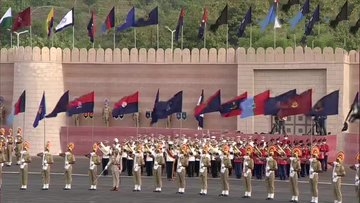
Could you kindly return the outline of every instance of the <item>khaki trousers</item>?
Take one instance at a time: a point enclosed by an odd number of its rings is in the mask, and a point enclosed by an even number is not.
[[[180,172],[175,173],[177,174],[178,186],[180,188],[185,188],[186,184],[185,177],[185,169],[181,169],[183,170],[179,173]]]
[[[120,173],[119,166],[117,165],[112,165],[111,171],[112,171],[113,187],[115,188],[119,188],[120,178]]]
[[[318,174],[314,174],[314,175],[313,179],[311,179],[309,180],[310,186],[312,197],[318,197]]]
[[[252,172],[248,172],[250,173],[247,173],[247,177],[244,176],[245,186],[245,192],[250,192],[251,194],[252,190],[251,180],[252,176]]]
[[[207,190],[208,185],[207,182],[207,169],[205,166],[204,172],[200,173],[199,175],[201,183],[201,189]]]
[[[140,186],[142,184],[141,179],[141,170],[140,167],[138,171],[134,171],[133,169],[134,183],[135,185],[139,185]]]
[[[290,183],[291,187],[292,196],[299,196],[298,180],[298,174],[296,173],[295,172],[294,176],[289,178],[290,179]]]
[[[162,167],[160,166],[159,165],[157,169],[153,169],[153,173],[155,180],[155,187],[157,188],[161,188],[162,186],[162,181],[161,177],[162,171]]]
[[[275,176],[274,172],[271,172],[269,176],[265,178],[266,185],[267,189],[267,193],[270,194],[274,194],[275,187],[274,184]]]
[[[88,173],[89,175],[90,185],[96,185],[97,183],[97,167],[96,167],[92,170],[89,169]]]
[[[25,165],[23,169],[20,169],[21,177],[21,185],[27,185],[28,183],[28,165]]]
[[[66,169],[64,174],[65,176],[65,184],[70,184],[71,186],[72,180],[72,166],[71,164],[67,170]]]
[[[220,177],[222,186],[222,190],[229,190],[229,182],[228,180],[229,176],[229,172],[227,168],[226,168],[224,172],[225,173],[220,173]]]
[[[335,200],[340,201],[341,203],[342,199],[341,186],[341,182],[342,182],[340,177],[339,176],[337,181],[332,183],[333,185],[333,191]]]
[[[46,170],[42,170],[41,175],[42,173],[42,180],[43,184],[49,184],[50,182],[50,166],[48,166]]]

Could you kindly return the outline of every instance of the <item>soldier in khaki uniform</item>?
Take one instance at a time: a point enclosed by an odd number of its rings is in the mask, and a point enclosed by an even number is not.
[[[42,172],[41,170],[42,175],[42,179],[43,185],[42,190],[47,190],[49,189],[50,177],[50,165],[54,163],[52,153],[51,155],[49,151],[50,149],[50,142],[47,142],[46,146],[45,147],[44,152],[39,153],[36,155],[42,158]]]
[[[155,181],[155,190],[152,192],[161,192],[162,188],[162,167],[165,163],[165,159],[164,159],[162,147],[159,144],[155,150],[155,151],[152,155],[152,156],[154,160],[153,173]]]
[[[69,143],[68,146],[68,151],[64,153],[60,153],[59,156],[64,157],[64,162],[65,162],[64,166],[65,172],[64,171],[65,179],[65,185],[64,190],[71,190],[72,178],[72,165],[75,164],[75,157],[73,151],[75,146],[74,143]]]
[[[354,170],[356,171],[355,178],[355,190],[357,197],[359,203],[360,201],[360,154],[358,154],[356,158],[357,163],[351,166],[350,165],[350,169]]]
[[[201,190],[199,194],[201,195],[205,195],[207,194],[207,190],[208,184],[207,185],[208,180],[207,179],[207,175],[208,171],[207,168],[211,166],[211,159],[208,146],[204,146],[202,153],[200,156],[199,167],[199,173],[201,184]]]
[[[110,118],[110,114],[111,110],[109,106],[109,101],[106,99],[104,103],[103,112],[102,110],[102,115],[104,122],[107,128],[108,127],[109,127]]]
[[[185,181],[186,172],[186,168],[188,165],[189,159],[188,161],[190,151],[186,145],[182,145],[181,149],[180,154],[177,155],[177,162],[176,173],[178,185],[178,190],[177,194],[184,194],[186,185],[186,179]]]
[[[246,153],[243,157],[243,174],[245,185],[245,193],[243,197],[244,198],[251,198],[252,188],[251,181],[252,175],[252,171],[254,168],[254,162],[251,156],[253,156],[252,155],[254,151],[253,147],[249,145],[246,149]]]
[[[18,127],[17,134],[15,137],[15,145],[16,143],[15,150],[15,154],[17,162],[17,165],[21,164],[20,163],[21,152],[23,149],[23,143],[22,130],[23,129],[19,128]]]
[[[298,174],[301,170],[301,164],[299,156],[300,158],[302,151],[302,150],[298,148],[294,148],[292,153],[292,157],[288,158],[290,159],[290,169],[289,176],[292,195],[290,202],[294,202],[296,203],[300,200],[298,200],[299,195],[298,180]]]
[[[14,138],[12,134],[12,130],[11,127],[8,131],[7,140],[6,157],[6,164],[7,166],[11,166],[12,164],[12,157],[13,159],[12,155],[14,150]]]
[[[230,147],[227,145],[226,144],[223,148],[222,154],[220,157],[220,164],[221,162],[220,169],[220,177],[222,188],[222,193],[218,195],[220,196],[229,196],[229,180],[228,182],[229,174],[229,169],[233,168],[232,167],[230,156]]]
[[[100,165],[100,157],[96,154],[98,147],[99,146],[95,143],[93,146],[93,151],[85,156],[88,158],[89,158],[89,169],[88,173],[90,182],[90,186],[89,190],[96,190],[97,184],[97,166]]]
[[[345,176],[345,168],[343,165],[343,163],[345,156],[343,152],[339,152],[337,155],[336,161],[332,163],[327,163],[333,167],[332,177],[332,181],[334,189],[334,203],[342,203],[341,183],[341,178]]]
[[[136,192],[137,190],[137,192],[141,191],[141,184],[142,186],[141,177],[141,169],[144,164],[145,166],[145,164],[142,151],[142,146],[140,145],[138,145],[135,150],[135,153],[131,154],[133,155],[129,155],[133,158],[134,161],[133,168],[134,183],[134,187],[133,191]]]
[[[269,200],[273,200],[274,198],[274,192],[275,188],[274,184],[275,176],[275,171],[278,169],[277,162],[273,157],[276,150],[276,147],[274,146],[270,146],[272,147],[269,147],[268,157],[266,159],[266,165],[265,169],[266,171],[265,176],[266,176],[265,180],[267,188],[267,191],[268,195],[266,199]]]
[[[310,168],[309,171],[309,179],[311,190],[312,196],[311,203],[318,203],[318,180],[319,178],[318,173],[322,172],[321,163],[318,159],[318,157],[320,153],[320,151],[318,147],[313,147],[312,152],[311,150],[312,158],[309,159]]]
[[[120,174],[122,170],[122,165],[121,156],[120,152],[118,148],[113,148],[111,154],[112,152],[110,159],[108,163],[105,167],[105,170],[107,170],[111,164],[111,172],[113,180],[113,188],[110,190],[113,191],[117,191],[119,190],[120,178]]]
[[[5,155],[5,143],[1,141],[0,142],[0,191],[2,187],[2,169],[3,165],[6,160]]]
[[[24,142],[23,146],[23,150],[20,153],[20,165],[21,183],[21,190],[25,190],[27,189],[28,179],[28,165],[31,161],[31,157],[28,151],[30,146],[28,142]]]

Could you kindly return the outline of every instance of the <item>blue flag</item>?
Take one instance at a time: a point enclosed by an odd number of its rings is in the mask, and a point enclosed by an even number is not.
[[[266,18],[261,22],[261,32],[264,32],[269,25],[275,22],[275,19],[277,15],[276,14],[276,6],[274,3],[270,9],[268,14]]]
[[[155,113],[154,111],[153,114],[157,114],[156,115],[158,119],[162,119],[166,118],[170,115],[174,113],[178,113],[182,112],[182,105],[183,91],[180,91],[167,101],[161,101],[156,103]]]
[[[323,97],[318,101],[316,103],[313,107],[311,112],[311,116],[321,116],[336,115],[338,114],[339,98],[339,90],[337,90]]]
[[[69,91],[66,91],[60,98],[54,109],[50,114],[46,115],[46,118],[56,117],[58,113],[66,112],[67,110],[67,106],[69,102]]]
[[[316,22],[320,21],[320,9],[319,5],[318,5],[312,17],[307,25],[305,30],[305,34],[306,36],[311,34],[313,27]]]
[[[134,27],[143,27],[153,25],[157,25],[158,23],[158,7],[154,8],[145,18],[139,18],[135,24]]]
[[[251,97],[240,103],[241,109],[242,109],[241,118],[245,118],[249,117],[254,116],[254,114],[255,102],[253,97]]]
[[[117,28],[117,32],[122,32],[126,30],[135,26],[135,7],[134,7],[128,12],[125,23],[120,26]]]
[[[301,10],[295,17],[290,20],[291,28],[291,30],[294,30],[299,23],[303,20],[310,11],[310,0],[307,0],[303,6]]]
[[[44,92],[39,106],[38,111],[35,118],[33,125],[34,129],[35,128],[38,126],[39,122],[40,121],[45,118],[46,112],[45,94],[45,92]]]
[[[159,89],[158,89],[154,103],[153,112],[152,110],[151,119],[151,123],[150,123],[151,125],[155,123],[157,123],[158,119],[157,114],[154,112],[157,112],[157,109],[156,109],[159,102]]]
[[[252,23],[252,8],[250,7],[241,23],[237,34],[239,38],[240,37],[243,37],[245,30],[247,25]]]

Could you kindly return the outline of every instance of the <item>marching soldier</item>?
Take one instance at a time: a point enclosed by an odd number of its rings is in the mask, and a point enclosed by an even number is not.
[[[5,124],[6,120],[5,117],[6,113],[6,109],[4,104],[4,100],[3,97],[0,96],[0,126]]]
[[[251,198],[252,188],[251,181],[252,175],[252,171],[254,168],[254,161],[251,156],[253,153],[253,147],[252,147],[249,145],[246,149],[246,153],[243,158],[243,173],[245,184],[245,193],[243,197],[244,198]]]
[[[203,151],[199,156],[200,156],[199,161],[199,174],[201,182],[201,190],[199,194],[202,195],[206,195],[207,193],[207,177],[208,171],[207,169],[211,166],[210,157],[208,146],[204,146]]]
[[[320,161],[317,159],[319,155],[320,151],[318,147],[314,147],[311,152],[312,156],[313,157],[309,159],[309,167],[310,165],[309,173],[309,180],[311,189],[312,197],[311,203],[318,203],[318,178],[319,180],[318,172],[319,174],[322,170]]]
[[[155,181],[155,190],[152,192],[161,192],[162,188],[162,180],[161,176],[162,172],[162,167],[165,163],[165,160],[163,155],[163,151],[161,145],[158,145],[154,153],[150,156],[152,156],[154,160],[153,173]]]
[[[289,176],[291,189],[292,195],[290,202],[294,202],[296,203],[300,200],[298,200],[299,195],[298,180],[298,174],[301,170],[301,162],[299,158],[300,156],[301,158],[301,149],[298,148],[294,148],[292,153],[292,157],[288,158],[290,159],[290,171]]]
[[[360,154],[358,154],[356,158],[357,163],[351,166],[350,165],[350,169],[354,170],[356,171],[355,178],[355,190],[357,197],[359,203],[360,201]]]
[[[20,153],[20,165],[21,183],[21,190],[25,190],[27,189],[28,179],[28,165],[31,161],[31,157],[28,151],[29,149],[29,144],[28,142],[24,142],[23,146],[23,150]]]
[[[97,182],[97,166],[101,164],[100,159],[98,155],[96,154],[98,147],[97,143],[96,143],[94,144],[93,145],[93,151],[90,153],[85,155],[85,157],[89,158],[90,161],[89,166],[89,170],[88,175],[89,173],[90,186],[89,190],[96,190]]]
[[[5,143],[1,141],[0,142],[0,191],[2,187],[2,169],[3,165],[6,160],[5,155]]]
[[[22,134],[22,130],[23,129],[19,128],[17,130],[17,135],[15,137],[15,143],[16,145],[15,150],[15,154],[17,162],[17,165],[21,164],[20,163],[21,152],[23,149],[23,138],[21,134]]]
[[[72,165],[75,164],[75,157],[73,151],[75,146],[74,143],[69,143],[68,146],[68,151],[64,153],[60,153],[59,156],[64,157],[65,165],[64,164],[65,174],[64,172],[65,178],[65,185],[64,190],[71,190],[72,178]]]
[[[12,134],[12,130],[13,129],[9,128],[7,137],[7,141],[6,156],[6,164],[7,166],[11,166],[12,164],[12,156],[14,148],[14,139]]]
[[[223,148],[223,152],[222,156],[220,156],[221,163],[220,176],[222,187],[222,193],[218,195],[220,196],[224,196],[224,197],[229,195],[229,180],[228,182],[229,174],[229,169],[232,168],[231,163],[230,156],[229,158],[230,153],[230,149],[228,145],[225,145]]]
[[[42,175],[42,179],[43,185],[42,190],[47,190],[49,189],[50,177],[50,165],[53,164],[53,157],[50,153],[49,151],[50,149],[50,142],[47,142],[44,152],[39,153],[36,155],[42,158],[42,172],[41,170]]]
[[[277,162],[273,157],[276,150],[276,147],[274,146],[270,146],[272,147],[269,147],[268,157],[266,159],[266,166],[265,168],[266,172],[265,176],[266,176],[265,180],[267,187],[268,196],[267,196],[266,200],[273,200],[274,198],[274,192],[275,188],[274,184],[275,176],[275,171],[278,169]]]
[[[118,191],[119,187],[120,179],[120,174],[122,170],[122,163],[121,156],[120,152],[118,148],[114,148],[112,151],[112,154],[109,161],[105,167],[106,171],[111,164],[112,177],[113,179],[113,188],[110,190],[113,191]]]
[[[342,202],[341,183],[341,177],[344,177],[345,175],[345,168],[343,165],[343,163],[345,156],[343,152],[339,152],[337,155],[336,161],[332,163],[327,163],[333,167],[332,177],[332,181],[334,188],[334,194],[335,198],[334,203],[340,203]]]
[[[141,178],[141,167],[145,165],[142,151],[142,147],[140,144],[136,147],[135,152],[136,153],[132,153],[131,157],[133,158],[134,162],[132,170],[133,170],[134,182],[134,187],[133,192],[137,191],[137,192],[141,191],[141,187],[142,183]]]
[[[189,150],[186,145],[182,145],[180,153],[177,157],[177,165],[176,170],[178,186],[179,187],[178,190],[177,194],[184,194],[185,190],[186,183],[185,180],[186,172],[186,168],[188,165]]]
[[[106,125],[106,127],[109,127],[110,118],[110,114],[111,110],[109,106],[109,102],[106,98],[102,114],[103,119]]]

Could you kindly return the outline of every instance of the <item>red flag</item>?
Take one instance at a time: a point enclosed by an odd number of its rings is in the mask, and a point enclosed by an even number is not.
[[[254,115],[261,115],[265,114],[265,106],[267,101],[269,100],[270,96],[270,90],[267,90],[255,96],[254,97],[254,102],[255,106],[254,111]]]
[[[18,14],[15,19],[13,25],[13,31],[17,31],[23,28],[25,28],[29,26],[31,26],[31,9],[29,6],[28,8]]]
[[[292,98],[288,101],[283,103],[280,103],[280,109],[278,113],[279,118],[280,117],[291,116],[289,115],[307,114],[311,111],[312,107],[312,89],[310,89]]]

